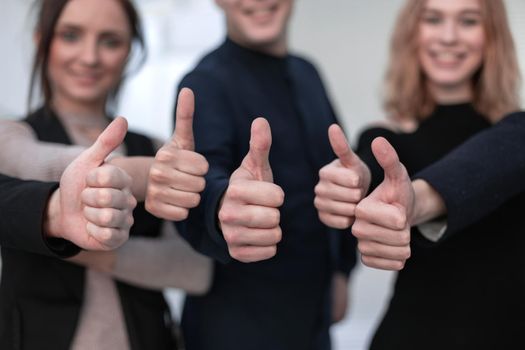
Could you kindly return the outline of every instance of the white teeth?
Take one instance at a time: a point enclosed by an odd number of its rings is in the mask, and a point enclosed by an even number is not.
[[[261,15],[259,16],[267,15],[271,13],[271,10],[269,9],[261,9],[257,10],[254,10],[252,13],[255,15]]]
[[[443,62],[455,62],[461,59],[461,54],[454,53],[450,52],[432,52],[432,56],[436,59]]]

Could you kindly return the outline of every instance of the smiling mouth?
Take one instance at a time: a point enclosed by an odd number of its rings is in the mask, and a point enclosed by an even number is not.
[[[461,64],[467,55],[465,53],[461,53],[446,51],[429,51],[429,55],[436,64],[443,67],[447,68],[447,67],[451,68]]]
[[[264,22],[265,21],[269,20],[277,10],[278,8],[278,4],[273,5],[262,8],[255,8],[245,9],[244,14],[258,21]]]
[[[99,77],[98,75],[88,74],[73,74],[73,78],[78,82],[84,85],[89,85],[94,84],[99,81]]]

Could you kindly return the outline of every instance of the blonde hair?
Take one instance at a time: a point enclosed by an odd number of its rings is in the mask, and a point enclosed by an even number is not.
[[[520,104],[519,100],[520,75],[516,52],[509,26],[504,3],[500,0],[480,0],[482,23],[485,34],[485,51],[482,65],[473,78],[473,105],[476,110],[494,122],[500,119],[506,114],[519,108]],[[390,53],[390,62],[386,74],[384,107],[390,117],[400,120],[421,119],[431,113],[436,104],[426,86],[425,76],[420,65],[418,53],[418,34],[420,21],[425,7],[426,0],[408,0],[398,16],[391,42]]]

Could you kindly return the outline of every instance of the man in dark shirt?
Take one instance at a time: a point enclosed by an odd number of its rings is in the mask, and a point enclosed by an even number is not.
[[[122,169],[104,163],[105,158],[121,144],[127,129],[127,124],[124,119],[118,118],[100,136],[95,144],[80,155],[66,168],[60,182],[60,187],[53,183],[45,183],[15,179],[0,174],[0,246],[64,258],[79,253],[80,248],[95,250],[107,250],[116,248],[127,240],[132,222],[132,210],[137,202],[130,192],[131,178]],[[112,212],[111,219],[105,214]]]
[[[328,126],[337,121],[317,70],[308,62],[287,52],[287,27],[293,0],[269,1],[244,1],[216,0],[226,15],[228,38],[220,47],[203,58],[193,71],[182,80],[180,87],[189,87],[196,93],[194,123],[195,151],[203,155],[210,165],[199,206],[189,212],[188,220],[181,225],[181,231],[196,249],[216,259],[215,278],[210,292],[204,296],[187,297],[182,323],[188,349],[241,350],[298,350],[329,349],[330,302],[331,282],[335,270],[347,276],[355,261],[354,243],[349,232],[342,233],[329,229],[320,222],[313,204],[319,168],[334,158],[327,136]],[[269,125],[262,119],[252,122],[256,116],[265,116]]]

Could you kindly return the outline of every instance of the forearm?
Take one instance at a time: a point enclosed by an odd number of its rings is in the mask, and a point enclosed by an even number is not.
[[[2,141],[2,146],[0,149],[0,172],[18,178],[45,181],[58,181],[64,170],[85,148],[78,146],[72,146],[52,143],[40,142],[25,123],[10,121],[0,121],[0,138]]]
[[[420,224],[434,219],[445,214],[446,213],[446,209],[444,201],[440,194],[435,190],[425,181],[421,179],[415,179],[412,183],[415,195],[415,200],[413,213],[411,219],[411,226],[416,226]]]
[[[137,238],[131,240],[117,251],[117,257],[112,275],[117,279],[146,288],[156,289],[171,288],[179,288],[191,294],[203,294],[208,290],[211,283],[212,267],[212,262],[209,258],[197,253],[184,241],[176,236],[163,239]]]
[[[172,230],[164,234],[168,236],[154,238],[138,237],[133,238],[120,248],[114,251],[100,252],[84,251],[67,261],[106,273],[119,280],[146,288],[152,289],[179,288],[187,292],[195,294],[202,294],[207,291],[211,283],[212,267],[212,260],[196,252]]]
[[[130,175],[132,179],[132,193],[139,202],[145,200],[149,171],[154,159],[153,157],[146,157],[142,156],[132,157],[124,157],[118,156],[111,159],[109,163],[122,169]]]

